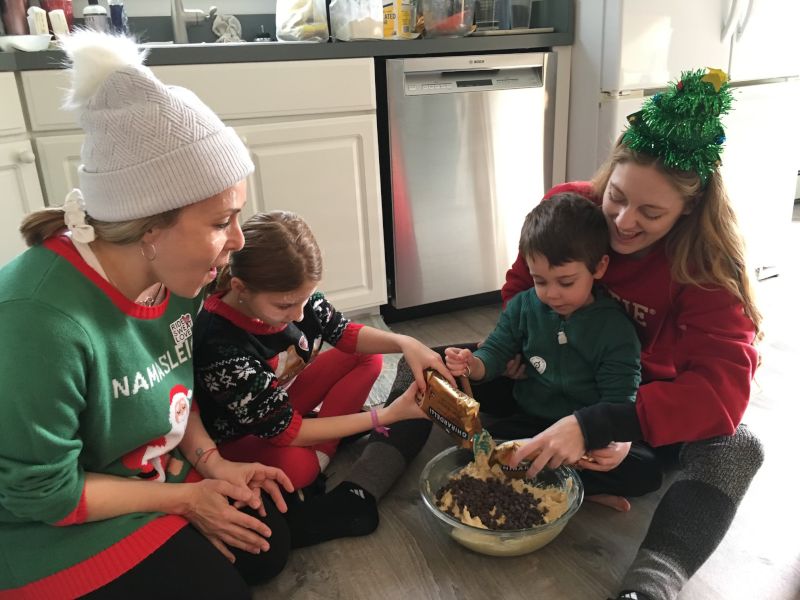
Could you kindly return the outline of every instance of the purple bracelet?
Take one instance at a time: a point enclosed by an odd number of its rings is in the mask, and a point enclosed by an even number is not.
[[[389,435],[389,427],[380,425],[378,418],[376,409],[372,408],[370,412],[373,428],[374,431],[386,437],[390,436]]]

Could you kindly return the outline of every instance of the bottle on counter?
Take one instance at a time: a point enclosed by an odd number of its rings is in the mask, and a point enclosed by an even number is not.
[[[128,34],[128,19],[124,7],[123,0],[108,0],[111,26],[112,31],[119,34]]]
[[[6,35],[24,35],[29,34],[27,18],[27,4],[26,0],[4,0],[0,5],[2,8],[2,19]]]
[[[85,27],[92,30],[102,32],[108,31],[108,18],[106,9],[96,0],[88,0],[88,4],[83,10],[83,16]]]

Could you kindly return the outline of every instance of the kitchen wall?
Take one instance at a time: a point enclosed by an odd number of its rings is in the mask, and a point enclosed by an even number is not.
[[[274,14],[276,0],[183,0],[184,8],[199,8],[207,11],[212,6],[217,6],[219,14],[234,14],[238,15],[249,14]],[[126,0],[125,5],[126,12],[130,17],[153,16],[170,16],[170,0]],[[84,7],[88,4],[88,0],[73,0],[74,14],[80,16]],[[107,0],[100,0],[103,5],[107,4]]]

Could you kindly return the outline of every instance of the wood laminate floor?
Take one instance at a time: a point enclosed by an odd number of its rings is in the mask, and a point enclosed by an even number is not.
[[[614,593],[645,532],[658,495],[633,500],[631,513],[621,514],[593,504],[585,504],[557,539],[536,553],[516,558],[494,558],[473,553],[449,539],[423,505],[418,492],[418,477],[426,461],[450,442],[436,427],[425,448],[380,506],[381,522],[377,532],[367,537],[339,540],[294,552],[286,569],[277,579],[254,590],[257,600],[376,599],[501,599],[600,600]],[[800,449],[796,440],[800,415],[800,394],[797,381],[800,359],[800,223],[795,223],[780,277],[757,284],[766,318],[767,337],[761,348],[764,358],[745,419],[766,445],[767,459],[745,498],[732,527],[719,549],[683,590],[680,600],[800,600],[800,486],[796,470]],[[498,307],[484,307],[391,325],[393,330],[410,334],[431,346],[480,339],[494,326]],[[363,446],[359,442],[343,450],[330,468],[333,485]]]

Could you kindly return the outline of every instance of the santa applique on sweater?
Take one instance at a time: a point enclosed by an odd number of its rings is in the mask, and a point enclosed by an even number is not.
[[[270,361],[270,366],[276,375],[279,384],[286,389],[290,387],[294,380],[316,356],[319,352],[321,348],[322,342],[321,337],[316,339],[313,348],[310,348],[308,339],[302,331],[299,331],[299,337],[296,342]]]
[[[137,472],[135,477],[148,480],[163,482],[166,478],[166,467],[171,457],[169,452],[177,446],[183,438],[188,421],[191,405],[190,403],[192,392],[182,385],[176,385],[170,390],[169,407],[169,420],[171,427],[170,431],[163,436],[159,437],[129,453],[122,460],[123,464],[129,469]]]

